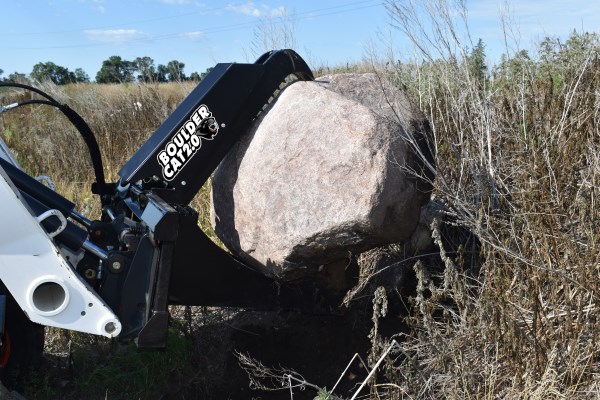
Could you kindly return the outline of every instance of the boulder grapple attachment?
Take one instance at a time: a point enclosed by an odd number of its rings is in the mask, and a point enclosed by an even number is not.
[[[214,244],[197,226],[198,213],[188,205],[222,159],[285,84],[293,80],[313,80],[312,73],[304,61],[292,50],[268,52],[252,64],[218,64],[119,171],[119,182],[104,183],[101,155],[91,130],[78,114],[35,88],[13,85],[33,90],[47,99],[35,101],[57,107],[71,120],[82,134],[90,150],[96,178],[93,190],[102,200],[102,217],[94,222],[78,213],[72,203],[25,173],[4,144],[0,142],[0,196],[3,206],[0,217],[0,278],[9,291],[5,295],[15,300],[32,322],[125,339],[136,339],[140,347],[160,347],[165,346],[169,304],[248,307],[268,309],[277,308],[294,308],[318,312],[327,311],[338,303],[323,292],[313,282],[281,283],[264,276]],[[5,111],[25,102],[0,109]]]

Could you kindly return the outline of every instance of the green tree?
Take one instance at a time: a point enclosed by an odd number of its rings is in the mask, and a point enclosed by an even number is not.
[[[186,77],[183,71],[185,66],[185,64],[176,60],[172,60],[167,64],[166,68],[168,76],[168,80],[171,82],[180,82],[186,80]]]
[[[546,37],[539,43],[539,57],[540,61],[546,64],[546,69],[552,68],[581,65],[589,57],[598,57],[600,48],[600,37],[595,33],[587,33],[589,32],[579,33],[575,29],[563,44],[558,37]]]
[[[214,68],[215,67],[211,67],[207,68],[204,72],[200,74],[200,79],[204,79]]]
[[[560,51],[561,47],[560,38],[547,36],[539,43],[539,57],[540,61],[547,63],[552,63],[557,61]]]
[[[134,80],[134,73],[136,69],[133,62],[124,60],[119,56],[112,56],[108,59],[103,61],[102,66],[96,76],[96,83],[119,83],[130,82]]]
[[[81,68],[76,68],[74,72],[73,73],[74,78],[74,82],[79,83],[83,83],[90,82],[90,78],[88,74]]]
[[[154,64],[154,60],[149,57],[145,56],[143,57],[137,57],[133,62],[134,67],[139,74],[136,79],[140,82],[152,82],[157,80],[157,76]]]
[[[524,77],[530,75],[535,69],[535,61],[530,56],[527,50],[521,50],[515,54],[512,58],[507,57],[506,54],[502,54],[499,65],[494,68],[494,74],[498,83],[505,85],[512,86],[522,83]]]
[[[0,67],[0,77],[4,72]]]
[[[34,65],[33,69],[30,76],[33,80],[38,82],[51,81],[58,85],[61,85],[74,82],[75,78],[74,74],[69,72],[68,68],[57,65],[54,63],[49,61],[45,63],[41,62]]]
[[[167,82],[168,80],[168,70],[166,66],[162,64],[159,64],[157,68],[157,72],[156,76],[157,76],[156,80],[159,82]]]
[[[477,82],[482,85],[486,81],[487,73],[487,66],[485,62],[486,55],[485,54],[485,45],[480,37],[477,44],[471,51],[467,59],[468,66],[470,74],[474,77]]]
[[[564,64],[577,65],[581,65],[589,57],[599,57],[600,41],[598,34],[585,32],[583,33],[579,33],[574,30],[564,44],[560,50],[560,59]]]
[[[8,75],[8,76],[5,81],[27,84],[31,83],[26,74],[17,72]]]
[[[201,77],[199,73],[198,72],[194,72],[190,74],[189,79],[189,80],[198,82],[199,81],[201,80]]]

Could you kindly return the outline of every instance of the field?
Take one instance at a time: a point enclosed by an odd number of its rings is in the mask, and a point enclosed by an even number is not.
[[[600,322],[598,318],[600,295],[600,41],[595,34],[574,33],[566,43],[544,39],[536,56],[519,50],[506,56],[498,65],[486,67],[482,45],[466,46],[453,42],[452,27],[441,17],[438,23],[447,36],[426,38],[417,28],[410,33],[420,50],[419,59],[398,61],[394,56],[375,56],[363,65],[348,66],[348,70],[374,70],[404,89],[428,116],[434,133],[437,170],[433,197],[448,209],[446,218],[431,228],[441,263],[428,264],[428,259],[416,257],[402,264],[415,273],[416,284],[406,302],[403,332],[374,333],[371,361],[376,360],[394,337],[398,343],[370,390],[381,398],[596,398],[600,390]],[[108,389],[96,384],[106,374],[112,377],[121,369],[114,358],[140,373],[140,366],[146,366],[143,376],[124,376],[120,382],[142,380],[129,394],[153,399],[169,393],[194,393],[196,380],[182,392],[172,386],[198,376],[188,370],[199,360],[186,358],[186,346],[196,346],[189,328],[229,319],[204,309],[190,317],[180,317],[170,333],[173,344],[168,352],[142,358],[129,348],[81,335],[49,330],[47,345],[48,354],[64,354],[65,366],[86,357],[87,367],[73,373],[64,388],[46,377],[38,376],[28,396],[49,399],[59,393],[70,399],[85,396],[104,397]],[[97,136],[103,154],[108,180],[116,180],[116,171],[193,87],[191,83],[159,84],[44,86],[53,96],[75,109],[86,119]],[[88,191],[92,176],[83,142],[55,110],[33,106],[3,114],[0,118],[0,133],[30,174],[53,176],[58,191],[78,204],[79,210],[94,217],[99,214],[98,203]],[[208,231],[208,188],[204,188],[192,205],[202,213],[201,226]],[[173,365],[168,372],[171,382],[153,380],[162,373],[150,370],[154,363]],[[454,238],[455,248],[447,249],[440,232],[450,232],[452,228],[467,234]],[[410,18],[405,9],[392,10],[401,29]],[[477,252],[469,251],[465,241],[477,239]],[[375,305],[374,324],[386,312]],[[13,99],[25,95],[4,93],[0,97]],[[373,305],[382,304],[376,295]],[[113,352],[112,359],[101,353]]]

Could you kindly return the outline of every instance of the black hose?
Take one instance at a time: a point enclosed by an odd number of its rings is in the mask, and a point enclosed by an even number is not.
[[[31,99],[33,100],[22,101],[24,102],[18,102],[15,108],[18,107],[26,105],[37,104],[48,105],[56,107],[60,107],[57,105],[58,104],[51,101],[45,100]]]
[[[0,87],[15,87],[31,91],[38,94],[48,100],[27,100],[16,104],[14,108],[25,105],[36,104],[40,104],[53,106],[59,109],[70,121],[81,135],[85,142],[90,155],[96,181],[95,187],[93,186],[93,192],[97,194],[106,194],[107,188],[103,170],[103,165],[101,155],[97,141],[90,127],[78,113],[65,104],[61,104],[49,95],[41,90],[29,85],[10,82],[1,82]]]
[[[46,93],[41,90],[29,85],[17,83],[15,82],[0,82],[0,87],[14,87],[29,90],[34,92],[45,98],[51,102],[55,103],[57,105],[61,104],[56,101],[56,100]]]

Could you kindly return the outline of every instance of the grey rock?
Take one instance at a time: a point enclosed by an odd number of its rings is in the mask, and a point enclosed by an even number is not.
[[[404,254],[417,254],[422,253],[432,246],[433,242],[433,238],[431,226],[435,218],[441,224],[446,222],[446,218],[448,211],[447,207],[437,199],[433,199],[422,207],[418,224],[411,236],[404,244]]]
[[[421,175],[433,179],[431,154],[427,150],[426,142],[430,139],[430,130],[424,115],[411,104],[405,94],[373,74],[343,74],[323,77],[314,82],[297,82],[286,88],[245,138],[230,153],[218,168],[213,179],[211,216],[216,233],[226,246],[235,254],[278,278],[288,280],[309,275],[329,264],[338,263],[352,253],[408,239],[418,223],[421,205],[427,202],[431,191],[431,183]],[[428,162],[422,162],[418,152],[423,153]]]
[[[24,397],[17,392],[15,391],[11,391],[4,386],[4,385],[0,383],[0,399],[11,400],[26,400],[25,397]]]

